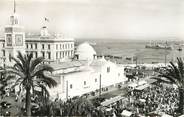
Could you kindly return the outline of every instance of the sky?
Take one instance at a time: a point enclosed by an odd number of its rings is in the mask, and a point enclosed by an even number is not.
[[[113,39],[125,39],[129,38],[131,39],[154,38],[166,38],[168,39],[179,38],[184,40],[184,0],[16,0],[16,11],[19,16],[20,22],[25,28],[26,32],[39,32],[41,27],[45,24],[44,17],[46,17],[50,20],[47,24],[49,31],[52,32],[62,33],[65,35],[76,38],[90,38]],[[9,23],[9,17],[13,12],[13,0],[0,0],[0,30],[2,34],[5,25]]]

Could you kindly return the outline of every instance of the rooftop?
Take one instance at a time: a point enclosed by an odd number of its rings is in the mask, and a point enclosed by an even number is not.
[[[83,66],[87,64],[87,61],[70,61],[66,62],[61,62],[57,63],[56,62],[54,63],[49,64],[56,70],[62,69],[66,69],[71,68]]]
[[[86,53],[95,54],[96,56],[96,51],[94,49],[89,43],[85,42],[81,44],[77,47],[76,52],[76,54]]]
[[[44,41],[42,40],[50,41],[48,40],[53,41],[74,41],[74,39],[72,38],[67,38],[59,34],[51,34],[47,36],[42,36],[39,34],[26,34],[26,40],[28,40],[33,41],[31,40],[38,41],[42,41],[40,40]]]

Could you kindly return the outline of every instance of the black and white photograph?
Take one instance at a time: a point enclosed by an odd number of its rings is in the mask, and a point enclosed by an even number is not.
[[[8,117],[21,116],[30,117],[34,116],[71,117],[184,117],[184,17],[184,0],[0,0],[0,117]]]

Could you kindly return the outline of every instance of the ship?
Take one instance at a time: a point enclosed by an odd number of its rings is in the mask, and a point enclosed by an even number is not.
[[[168,45],[167,41],[165,44],[160,44],[156,43],[152,44],[150,41],[150,44],[146,45],[145,48],[156,49],[161,49],[172,50],[173,49],[172,46]]]
[[[182,47],[180,45],[177,50],[180,51],[182,51]]]

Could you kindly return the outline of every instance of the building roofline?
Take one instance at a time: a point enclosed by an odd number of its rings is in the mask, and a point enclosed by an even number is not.
[[[40,40],[36,39],[32,40],[34,39],[27,39],[26,37],[25,42],[73,42],[73,40],[68,40],[64,39],[63,41],[61,38],[61,40],[47,39],[38,39]]]

